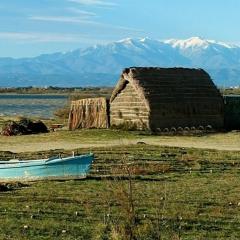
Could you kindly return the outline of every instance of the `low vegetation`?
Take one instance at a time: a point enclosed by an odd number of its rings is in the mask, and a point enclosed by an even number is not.
[[[220,90],[223,95],[240,95],[240,87],[235,87],[237,88],[221,88]]]
[[[67,104],[61,108],[57,109],[54,113],[54,116],[59,119],[64,120],[68,119],[70,110],[70,102],[73,101],[89,98],[105,97],[106,99],[110,99],[111,94],[112,92],[112,88],[84,88],[80,89],[75,89],[74,91],[70,91],[69,94],[69,100]]]
[[[0,192],[1,209],[0,222],[1,226],[0,233],[0,239],[125,239],[239,239],[240,235],[239,225],[240,207],[239,167],[240,157],[239,152],[231,151],[202,150],[198,149],[151,146],[143,142],[136,145],[99,148],[94,148],[95,160],[87,180],[78,181],[45,181],[30,183],[20,189],[14,186],[8,191]],[[27,153],[18,153],[16,157],[29,159],[51,156],[57,154],[67,155],[70,151],[56,151],[50,151]],[[1,159],[10,159],[15,154],[8,152],[0,152]],[[78,153],[86,153],[90,149],[77,149]]]
[[[56,110],[54,113],[55,118],[62,120],[67,120],[69,118],[70,106],[71,105],[67,105],[63,107]]]
[[[113,89],[112,87],[72,87],[66,88],[50,86],[46,87],[34,87],[30,86],[28,87],[24,87],[0,88],[0,93],[4,93],[23,94],[71,94],[73,95],[73,99],[77,98],[78,99],[84,97],[92,97],[96,96],[97,97],[106,96],[108,99],[111,94]],[[240,95],[240,87],[231,87],[227,88],[221,88],[219,89],[222,94],[227,95],[236,94]]]
[[[51,86],[43,88],[44,87],[36,87],[28,86],[30,87],[6,88],[0,88],[0,95],[1,93],[22,94],[65,94],[70,95],[72,94],[74,99],[76,94],[77,95],[81,97],[84,96],[88,97],[89,96],[95,96],[93,95],[100,96],[109,96],[110,93],[111,95],[112,88],[110,87],[80,87],[64,88]]]

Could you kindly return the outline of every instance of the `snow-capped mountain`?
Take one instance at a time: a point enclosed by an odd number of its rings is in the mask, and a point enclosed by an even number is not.
[[[138,39],[126,39],[104,45],[98,45],[91,47],[63,53],[46,54],[33,58],[24,58],[20,59],[6,58],[0,58],[0,86],[31,86],[29,85],[40,86],[50,85],[59,86],[88,86],[111,85],[115,84],[123,68],[133,66],[187,67],[191,67],[202,68],[208,71],[215,83],[220,86],[233,86],[240,85],[240,47],[235,45],[228,44],[211,40],[206,40],[198,37],[194,37],[189,39],[183,40],[172,39],[164,41],[156,40],[148,38]]]
[[[209,69],[217,69],[221,68],[234,66],[234,65],[238,67],[240,62],[240,48],[237,46],[211,40],[205,40],[198,37],[194,37],[186,40],[169,40],[164,42],[171,44],[170,45],[174,48],[182,55],[188,58],[193,66],[198,66]]]
[[[210,45],[215,44],[219,46],[222,46],[228,48],[235,48],[236,46],[230,44],[222,43],[224,42],[219,42],[212,40],[206,40],[199,37],[193,37],[185,40],[171,39],[170,39],[163,42],[170,44],[174,47],[177,48],[186,49],[190,48],[195,49],[203,48],[205,49],[209,47]]]

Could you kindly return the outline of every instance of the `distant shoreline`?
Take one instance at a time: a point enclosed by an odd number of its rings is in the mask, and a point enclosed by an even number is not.
[[[0,95],[6,94],[11,95],[9,94],[15,95],[19,94],[19,95],[23,94],[24,95],[61,95],[59,96],[81,95],[80,99],[84,97],[82,96],[91,97],[110,96],[114,88],[112,87],[55,87],[51,86],[47,87],[33,87],[29,86],[31,87],[0,87]],[[221,88],[219,89],[222,95],[240,95],[240,88]]]
[[[9,92],[1,93],[0,91],[0,95],[13,95],[11,96],[18,95],[34,95],[38,96],[37,95],[41,96],[42,95],[57,96],[64,96],[68,97],[70,93],[29,93],[31,92],[27,93],[11,92],[7,93]]]
[[[70,87],[72,88],[64,87],[55,87],[49,86],[51,87],[42,88],[44,87],[13,87],[9,88],[5,87],[0,87],[0,94],[29,94],[48,95],[65,95],[83,93],[108,93],[112,91],[112,88],[110,87]]]

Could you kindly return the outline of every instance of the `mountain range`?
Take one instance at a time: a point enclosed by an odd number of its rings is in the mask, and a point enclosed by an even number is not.
[[[210,75],[216,85],[227,87],[240,85],[240,47],[238,46],[212,40],[206,40],[199,37],[193,37],[185,40],[172,39],[163,41],[148,38],[136,39],[129,38],[103,45],[97,45],[90,47],[62,53],[45,54],[32,58],[21,58],[17,59],[11,58],[0,58],[0,87],[40,86],[57,86],[61,87],[84,86],[112,86],[116,83],[123,68],[134,66],[182,67],[201,68],[205,69]]]

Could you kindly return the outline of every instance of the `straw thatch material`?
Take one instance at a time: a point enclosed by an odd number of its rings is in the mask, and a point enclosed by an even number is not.
[[[110,120],[111,126],[134,126],[138,129],[149,129],[154,130],[175,127],[173,128],[183,127],[197,127],[201,125],[205,126],[210,125],[217,129],[223,127],[224,120],[223,115],[223,100],[218,90],[207,73],[201,69],[175,68],[135,68],[128,68],[124,70],[118,83],[112,94],[110,101]]]
[[[71,107],[69,115],[69,130],[73,130],[81,128],[107,128],[109,127],[108,120],[108,116],[107,111],[108,113],[107,100],[104,98],[86,98],[88,99],[84,99],[76,101],[72,101]]]

